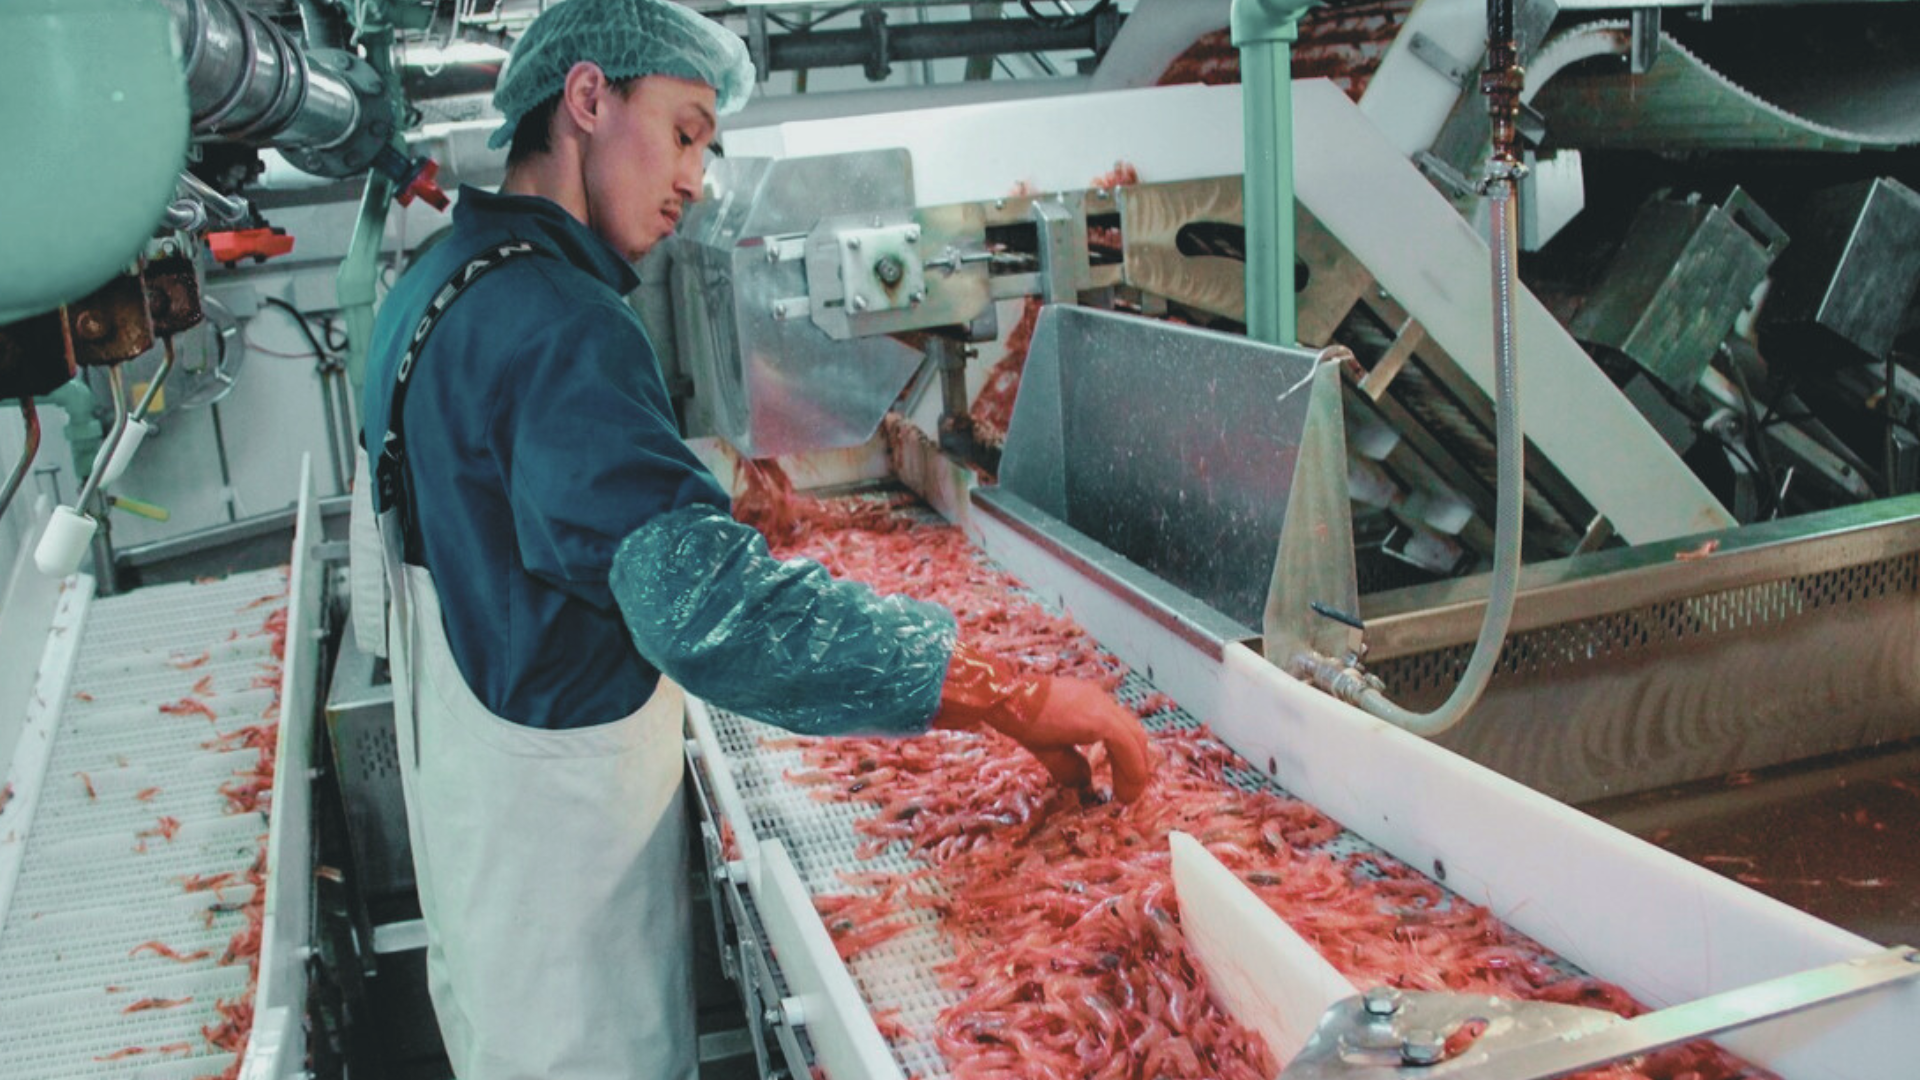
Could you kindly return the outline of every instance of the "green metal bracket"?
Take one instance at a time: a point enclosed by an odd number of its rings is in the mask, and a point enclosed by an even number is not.
[[[394,182],[377,168],[369,170],[353,234],[336,278],[336,292],[345,322],[348,344],[346,368],[352,398],[357,402],[363,388],[374,319],[378,266],[387,217],[395,192]],[[401,130],[399,112],[405,108],[399,73],[392,63],[393,32],[389,29],[363,35],[368,61],[379,72],[388,89],[388,97],[396,112],[394,130]],[[405,146],[396,134],[395,147],[404,152]]]
[[[38,400],[61,408],[68,418],[63,432],[72,452],[78,483],[86,476],[105,437],[105,432],[95,413],[96,397],[83,378],[75,378]]]
[[[1246,300],[1248,335],[1254,340],[1290,347],[1296,345],[1297,304],[1294,276],[1295,229],[1290,51],[1300,17],[1320,0],[1233,0],[1230,17],[1232,43],[1240,50],[1244,111],[1245,156],[1243,198],[1247,239]]]
[[[346,325],[348,344],[346,368],[353,399],[357,402],[363,388],[374,319],[378,266],[387,215],[393,196],[393,182],[377,169],[368,173],[352,239],[336,277],[336,293]]]

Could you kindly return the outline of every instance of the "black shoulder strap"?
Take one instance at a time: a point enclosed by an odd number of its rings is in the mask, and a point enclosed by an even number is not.
[[[403,427],[404,408],[413,368],[428,337],[446,311],[465,290],[481,277],[519,256],[546,253],[537,245],[529,241],[517,240],[500,244],[482,251],[460,267],[433,297],[420,320],[396,369],[387,430],[374,470],[380,506],[400,513],[401,535],[409,535],[409,520],[413,512],[411,485],[406,471]]]

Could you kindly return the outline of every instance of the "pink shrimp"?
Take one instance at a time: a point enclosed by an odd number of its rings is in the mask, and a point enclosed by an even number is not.
[[[184,963],[196,962],[208,958],[213,954],[208,950],[198,950],[194,952],[183,954],[162,942],[155,940],[150,940],[140,944],[129,952],[129,957],[137,957],[140,953],[150,951],[158,956]]]
[[[190,995],[186,997],[175,999],[168,999],[148,997],[137,1000],[122,1009],[122,1013],[133,1013],[152,1010],[176,1008],[190,1003],[195,999]]]
[[[193,697],[186,697],[177,701],[159,705],[159,712],[170,715],[202,715],[211,722],[217,722],[217,714],[203,702]]]

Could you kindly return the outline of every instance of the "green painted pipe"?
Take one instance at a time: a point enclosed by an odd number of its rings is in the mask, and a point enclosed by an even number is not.
[[[387,215],[393,192],[392,182],[378,169],[368,171],[359,213],[349,247],[336,275],[336,295],[345,321],[348,344],[346,368],[352,395],[357,407],[363,387],[375,315],[374,307],[381,249]]]
[[[387,216],[395,193],[393,181],[377,168],[368,170],[359,212],[347,252],[336,275],[336,296],[345,322],[348,343],[346,369],[352,398],[357,408],[363,386],[375,315],[376,284]],[[368,61],[381,76],[387,88],[389,102],[404,102],[399,73],[392,63],[393,30],[387,29],[362,34]],[[394,147],[404,154],[406,146],[396,137]]]
[[[86,476],[104,439],[104,429],[95,415],[96,397],[83,378],[75,378],[37,400],[61,408],[68,418],[63,432],[72,452],[74,464],[81,480]]]
[[[1297,299],[1294,285],[1295,233],[1290,45],[1297,37],[1298,19],[1319,0],[1233,0],[1230,18],[1232,42],[1241,54],[1245,154],[1243,196],[1247,249],[1245,292],[1248,337],[1284,347],[1296,345]]]

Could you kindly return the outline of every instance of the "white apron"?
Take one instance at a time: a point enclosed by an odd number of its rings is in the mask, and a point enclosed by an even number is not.
[[[457,1080],[697,1080],[691,972],[692,932],[686,864],[687,829],[683,804],[683,695],[667,679],[638,712],[610,724],[561,731],[529,728],[491,714],[466,685],[446,640],[436,586],[425,568],[401,565],[395,515],[381,514],[383,561],[393,596],[388,638],[394,679],[397,742],[419,897],[427,930],[429,987],[443,1039]]]

